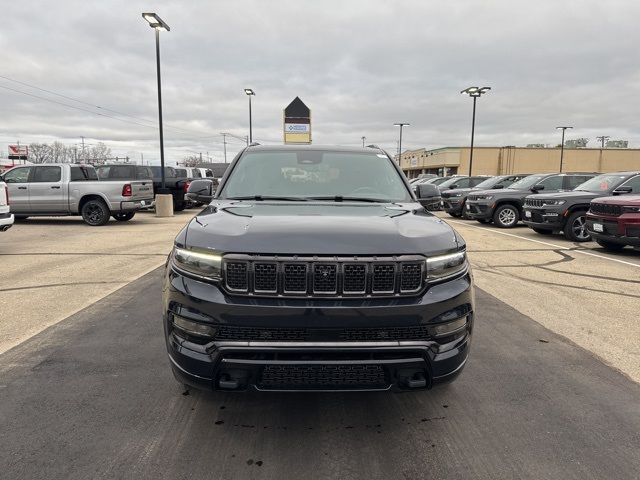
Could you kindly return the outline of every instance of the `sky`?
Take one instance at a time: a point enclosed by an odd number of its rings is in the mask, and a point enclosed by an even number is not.
[[[67,145],[105,143],[117,155],[159,163],[158,116],[154,33],[140,13],[155,10],[172,29],[160,35],[166,161],[171,165],[192,154],[224,162],[222,131],[242,137],[248,134],[248,100],[243,88],[253,88],[253,140],[265,144],[282,143],[282,110],[297,95],[311,108],[314,144],[360,145],[365,140],[396,153],[399,121],[411,123],[403,130],[403,149],[469,145],[473,101],[459,92],[469,86],[491,86],[492,90],[477,101],[476,146],[559,144],[558,125],[573,125],[566,138],[588,137],[591,148],[597,146],[596,135],[628,140],[631,147],[640,148],[640,28],[640,1],[540,0],[535,2],[515,0],[351,0],[165,1],[141,2],[132,0],[76,1],[4,1],[0,48],[0,157],[5,157],[8,144],[61,141]],[[243,141],[227,136],[228,160],[243,147]]]

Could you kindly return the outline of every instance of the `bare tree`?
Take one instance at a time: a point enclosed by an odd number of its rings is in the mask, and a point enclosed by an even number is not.
[[[184,157],[182,162],[180,163],[182,164],[186,167],[193,167],[197,166],[200,162],[200,156],[196,155],[189,155],[191,156]]]
[[[56,141],[51,144],[50,148],[51,152],[51,161],[55,163],[68,163],[68,149],[62,142]]]
[[[51,147],[44,143],[30,143],[28,151],[28,160],[35,164],[41,163],[50,162],[52,157],[51,152]]]
[[[99,142],[93,146],[89,149],[85,151],[87,161],[92,163],[103,164],[111,157],[111,149],[101,142]]]

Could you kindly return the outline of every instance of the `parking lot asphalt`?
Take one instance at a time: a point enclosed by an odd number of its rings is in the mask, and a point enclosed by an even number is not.
[[[570,479],[636,479],[640,470],[640,386],[580,348],[487,293],[479,289],[472,353],[465,371],[455,383],[433,391],[398,394],[256,394],[212,394],[193,392],[185,396],[171,375],[162,335],[160,297],[162,269],[158,269],[0,355],[0,456],[0,477],[9,479],[216,478],[297,478]]]
[[[540,235],[523,226],[512,229],[499,229],[491,225],[482,225],[477,222],[454,219],[443,213],[437,214],[460,232],[467,241],[469,258],[473,266],[477,286],[553,331],[564,336],[597,355],[607,363],[619,369],[635,381],[640,382],[640,352],[637,347],[640,336],[640,324],[637,320],[640,301],[640,252],[629,249],[619,253],[607,253],[594,242],[580,243],[569,242],[559,235]]]
[[[0,235],[0,327],[3,333],[0,337],[0,353],[28,338],[50,325],[54,324],[163,264],[171,248],[173,238],[196,210],[187,210],[169,218],[158,218],[151,212],[138,212],[130,222],[117,222],[113,220],[103,227],[91,227],[83,223],[81,217],[33,217],[17,223],[9,230]]]

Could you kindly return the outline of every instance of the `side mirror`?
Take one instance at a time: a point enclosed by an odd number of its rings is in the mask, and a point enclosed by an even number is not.
[[[417,186],[417,197],[421,200],[440,196],[440,191],[437,186],[430,184],[421,184]]]
[[[449,187],[450,189],[454,189],[458,188],[457,184],[454,184]]]
[[[206,204],[210,203],[213,198],[216,188],[213,181],[209,179],[199,179],[191,181],[186,194],[186,198],[196,203],[201,203]]]
[[[612,194],[614,195],[627,194],[632,192],[632,187],[630,186],[620,186],[613,190]]]
[[[531,189],[531,191],[536,192],[543,190],[544,190],[545,186],[541,184],[535,184]]]
[[[498,185],[496,185],[491,188],[495,189],[503,189],[505,188],[504,185],[500,184]]]

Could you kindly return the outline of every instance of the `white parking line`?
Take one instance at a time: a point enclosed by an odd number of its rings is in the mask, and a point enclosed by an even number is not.
[[[640,265],[630,262],[613,258],[582,250],[578,250],[555,244],[525,237],[514,234],[479,226],[471,225],[464,222],[446,219],[441,219],[447,222],[459,224],[466,227],[479,229],[483,231],[489,232],[512,237],[556,248],[603,259],[638,268],[640,268]]]

